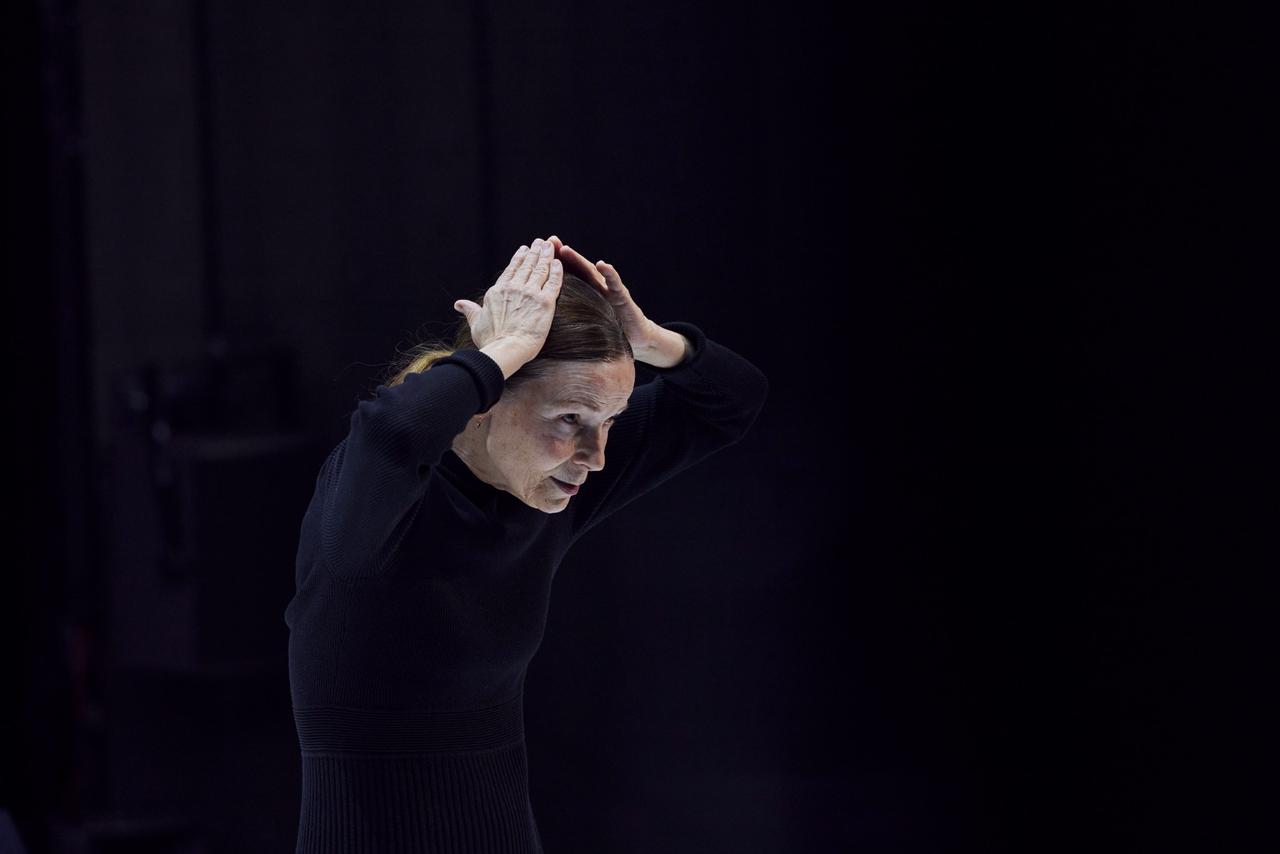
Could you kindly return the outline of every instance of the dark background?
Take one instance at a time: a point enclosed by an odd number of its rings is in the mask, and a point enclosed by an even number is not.
[[[29,852],[291,851],[301,784],[284,657],[297,530],[320,463],[397,349],[452,329],[452,300],[484,291],[519,244],[551,233],[616,266],[650,318],[691,320],[769,375],[772,393],[751,434],[587,536],[561,567],[544,645],[530,669],[526,702],[533,803],[548,852],[1135,851],[1263,849],[1277,788],[1262,749],[1272,593],[1254,536],[1275,520],[1268,379],[1259,351],[1273,324],[1253,297],[1276,282],[1263,246],[1274,238],[1263,67],[1268,31],[1257,22],[1159,5],[1029,11],[957,4],[500,4],[43,0],[8,7],[5,136],[9,530],[0,636],[9,658],[0,733],[0,798]]]

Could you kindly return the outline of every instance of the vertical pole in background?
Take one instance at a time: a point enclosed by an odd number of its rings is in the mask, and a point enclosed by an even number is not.
[[[226,313],[222,289],[220,255],[220,200],[216,152],[217,146],[209,4],[204,0],[193,0],[191,7],[192,21],[193,66],[196,118],[196,140],[201,202],[201,321],[204,340],[202,351],[207,371],[207,394],[204,399],[204,428],[215,431],[226,426],[224,422],[228,380],[226,359],[229,348],[226,326]]]

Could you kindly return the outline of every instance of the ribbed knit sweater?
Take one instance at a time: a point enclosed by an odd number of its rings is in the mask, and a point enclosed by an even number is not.
[[[688,337],[695,346],[684,361],[635,386],[627,408],[611,426],[602,470],[592,472],[561,513],[547,514],[478,479],[450,446],[469,420],[498,401],[506,383],[497,362],[477,349],[457,351],[394,386],[377,385],[374,398],[356,403],[348,433],[323,462],[301,525],[294,596],[285,611],[292,703],[302,759],[302,799],[296,852],[423,852],[488,854],[543,851],[529,796],[522,702],[526,670],[543,637],[551,586],[558,564],[576,539],[629,502],[746,434],[765,401],[769,382],[755,366],[686,321],[660,324]]]

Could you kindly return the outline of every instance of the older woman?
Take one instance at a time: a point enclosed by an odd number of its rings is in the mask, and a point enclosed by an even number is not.
[[[592,264],[554,236],[520,247],[481,304],[461,299],[454,306],[463,316],[453,346],[419,351],[350,416],[350,431],[323,462],[301,529],[296,568],[297,593],[286,610],[292,699],[302,758],[302,802],[297,852],[540,852],[542,848],[529,797],[522,705],[525,674],[543,636],[552,579],[565,553],[582,534],[639,496],[745,435],[766,400],[768,381],[756,367],[687,322],[656,323],[645,317],[611,264]],[[653,381],[635,386],[635,360],[654,368]]]

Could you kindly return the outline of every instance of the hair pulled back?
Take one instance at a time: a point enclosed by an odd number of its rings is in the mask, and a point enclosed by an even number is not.
[[[557,299],[553,319],[543,346],[537,355],[506,380],[505,389],[518,388],[522,383],[546,375],[558,361],[609,362],[635,357],[624,330],[611,305],[599,290],[576,275],[565,272]],[[413,346],[391,367],[383,384],[393,386],[401,383],[407,374],[426,371],[438,360],[461,349],[477,349],[466,317],[459,317],[452,344],[438,340],[425,340]],[[483,294],[469,298],[479,305],[483,305]]]

